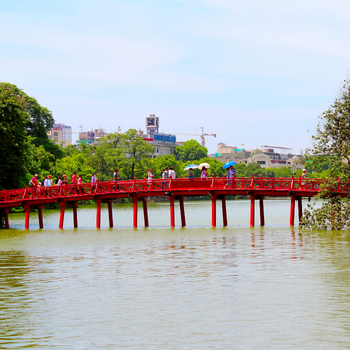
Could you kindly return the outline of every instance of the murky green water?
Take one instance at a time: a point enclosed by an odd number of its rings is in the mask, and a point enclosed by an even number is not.
[[[169,229],[169,204],[155,204],[149,206],[150,229],[143,229],[141,210],[139,217],[139,230],[132,230],[132,206],[120,205],[114,209],[115,228],[109,230],[106,207],[103,212],[101,231],[95,229],[95,207],[79,208],[79,229],[73,229],[72,213],[67,211],[64,230],[58,230],[59,211],[46,211],[44,215],[45,230],[38,230],[36,213],[31,216],[31,231],[24,231],[24,214],[10,214],[11,230],[0,230],[0,348],[9,349],[36,348],[81,349],[350,349],[350,235],[349,231],[335,232],[303,232],[297,228],[289,229],[289,201],[266,201],[266,227],[249,228],[249,201],[228,201],[228,228],[211,228],[211,202],[186,202],[187,228]]]

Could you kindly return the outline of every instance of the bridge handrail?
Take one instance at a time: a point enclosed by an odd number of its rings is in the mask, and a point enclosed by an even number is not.
[[[30,199],[45,198],[55,198],[79,195],[91,195],[116,192],[125,193],[144,191],[160,192],[182,190],[219,190],[223,189],[262,190],[284,191],[289,190],[308,192],[318,192],[323,185],[328,181],[325,179],[309,178],[301,178],[301,175],[296,182],[294,177],[288,178],[250,177],[238,177],[230,178],[213,176],[212,178],[204,179],[199,178],[191,179],[186,178],[164,179],[159,179],[121,180],[117,182],[111,181],[98,182],[94,185],[90,183],[84,183],[80,185],[71,184],[58,186],[56,185],[48,187],[35,187],[0,191],[0,202],[17,202]],[[338,184],[335,192],[342,193],[346,193],[350,191],[350,180],[346,180],[345,184],[341,182],[338,177]]]

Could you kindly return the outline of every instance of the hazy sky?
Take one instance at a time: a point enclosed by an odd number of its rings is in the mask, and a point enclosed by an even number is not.
[[[246,149],[269,145],[291,147],[295,153],[311,145],[310,135],[316,127],[318,117],[335,100],[344,79],[348,77],[350,65],[350,2],[346,0],[295,0],[291,1],[249,0],[244,1],[228,0],[93,0],[0,0],[0,81],[14,83],[52,112],[56,121],[70,125],[78,133],[80,124],[85,131],[101,126],[109,132],[117,131],[119,125],[123,132],[130,128],[145,129],[145,117],[153,112],[159,117],[161,133],[199,133],[202,126],[209,133],[216,133],[218,138],[206,137],[208,150],[214,154],[218,142],[239,146],[244,142]],[[186,136],[178,136],[177,140],[186,140]]]

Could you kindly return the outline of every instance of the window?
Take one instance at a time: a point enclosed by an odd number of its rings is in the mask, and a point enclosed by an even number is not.
[[[262,165],[267,163],[265,162],[267,161],[257,161],[257,163]]]
[[[58,136],[58,132],[54,132],[54,136]]]

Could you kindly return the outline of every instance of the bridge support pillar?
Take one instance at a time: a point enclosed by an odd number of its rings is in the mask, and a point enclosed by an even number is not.
[[[169,196],[170,204],[170,215],[171,227],[174,228],[175,226],[175,213],[174,200],[174,196],[172,195]]]
[[[250,213],[250,226],[254,227],[255,225],[255,195],[250,195],[251,200]]]
[[[147,197],[143,197],[142,199],[143,205],[144,221],[145,228],[146,227],[150,226],[149,225],[148,217],[147,202]]]
[[[42,211],[43,205],[39,205],[38,208],[38,214],[39,224],[39,228],[42,229],[43,227],[43,220]]]
[[[73,202],[73,218],[74,228],[78,228],[77,210],[78,202]]]
[[[30,206],[24,206],[25,214],[25,229],[28,230],[29,228],[30,211]]]
[[[223,221],[223,225],[224,227],[227,226],[227,218],[226,201],[226,197],[224,194],[222,197],[222,209]]]
[[[109,227],[112,228],[113,228],[113,219],[112,204],[113,201],[112,200],[108,200],[108,207],[109,223]]]
[[[96,200],[97,207],[96,220],[96,228],[100,229],[101,223],[101,200]]]
[[[262,195],[260,198],[259,196],[259,200],[260,216],[260,226],[265,226],[264,209],[264,201],[263,203],[264,198]]]
[[[60,214],[59,229],[63,229],[64,220],[64,216],[65,212],[66,202],[60,202],[61,210]]]
[[[302,197],[298,197],[298,214],[299,224],[302,218]]]
[[[4,214],[5,224],[5,228],[8,229],[9,229],[9,219],[8,217],[9,209],[4,209]]]
[[[137,197],[133,197],[133,227],[136,228],[137,228],[137,222],[138,206],[138,199]]]
[[[184,200],[182,196],[179,199],[180,209],[181,217],[181,221],[182,227],[185,227],[186,225],[185,213],[184,206]]]
[[[295,196],[293,195],[291,195],[291,201],[290,218],[290,226],[294,226],[295,209]]]
[[[211,195],[212,203],[212,227],[216,227],[216,204],[217,196],[215,195]]]

